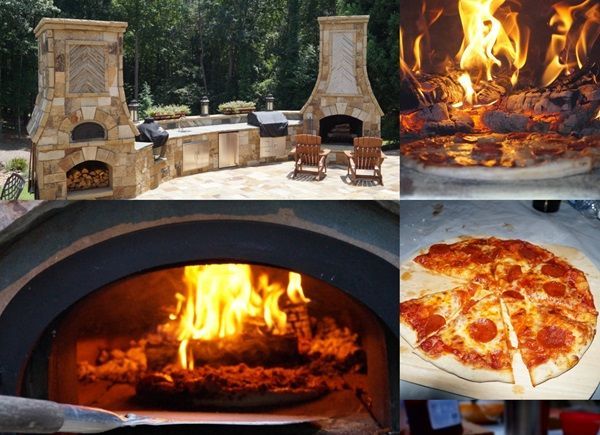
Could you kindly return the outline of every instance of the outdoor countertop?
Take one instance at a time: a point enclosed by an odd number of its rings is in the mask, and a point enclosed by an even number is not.
[[[456,179],[425,174],[412,169],[401,166],[401,199],[529,199],[533,198],[554,199],[577,199],[596,198],[600,197],[600,168],[586,174],[553,179],[500,182]]]
[[[533,209],[531,201],[403,201],[400,210],[400,262],[407,261],[419,249],[441,240],[448,239],[466,234],[487,235],[508,238],[522,238],[536,243],[559,244],[573,247],[582,251],[596,266],[600,268],[600,220],[587,218],[573,208],[566,202],[562,202],[559,211],[555,213],[542,213]],[[400,381],[400,394],[402,399],[470,399],[449,392],[426,387],[405,381]],[[591,399],[600,399],[600,388],[597,387]],[[400,361],[400,371],[402,374],[402,361]]]
[[[166,130],[169,132],[169,139],[209,134],[214,133],[222,133],[244,131],[254,130],[259,128],[246,123],[236,123],[232,124],[223,124],[204,126],[179,128]],[[136,142],[135,145],[136,150],[139,150],[151,145],[151,143],[145,142]],[[301,125],[303,121],[295,120],[289,120],[288,125],[292,127]]]

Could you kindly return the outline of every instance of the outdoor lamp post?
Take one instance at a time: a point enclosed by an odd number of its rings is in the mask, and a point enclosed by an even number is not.
[[[209,104],[210,102],[207,96],[205,94],[200,101],[201,107],[201,116],[208,116],[209,114]]]
[[[130,117],[133,122],[137,122],[138,120],[138,113],[139,103],[134,99],[129,103],[128,108],[130,112]]]
[[[272,94],[270,93],[269,93],[266,98],[266,103],[267,111],[273,111],[274,109],[274,100],[275,100]]]

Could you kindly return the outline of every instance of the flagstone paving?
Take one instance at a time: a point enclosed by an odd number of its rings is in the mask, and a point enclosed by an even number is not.
[[[292,178],[294,163],[291,161],[275,164],[207,172],[174,179],[162,184],[155,189],[139,195],[136,199],[308,199],[360,199],[399,200],[399,183],[400,159],[396,152],[386,152],[387,157],[382,166],[384,186],[368,180],[360,180],[356,186],[351,184],[345,167],[338,165],[329,165],[326,178],[317,182],[312,175],[299,175],[296,179]]]

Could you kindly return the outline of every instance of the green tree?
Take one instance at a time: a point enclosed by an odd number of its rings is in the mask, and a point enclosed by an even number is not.
[[[32,110],[37,92],[37,45],[33,32],[34,27],[43,16],[50,16],[59,11],[53,5],[52,0],[0,0],[0,118],[6,119],[17,128],[18,135],[22,134],[26,115]]]

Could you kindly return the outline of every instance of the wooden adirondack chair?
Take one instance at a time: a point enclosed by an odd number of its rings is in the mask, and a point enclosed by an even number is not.
[[[358,179],[366,179],[378,181],[383,187],[381,168],[381,164],[385,158],[381,150],[382,144],[382,139],[375,137],[358,137],[353,140],[354,150],[344,152],[348,160],[348,168],[347,173],[350,177],[354,186]],[[364,171],[373,172],[368,174],[358,173],[358,171]]]
[[[296,148],[292,152],[295,162],[293,177],[294,179],[300,173],[315,174],[317,181],[321,180],[327,172],[327,157],[330,151],[327,149],[321,149],[321,137],[316,135],[300,134],[295,136]],[[305,167],[316,168],[316,170],[305,169]]]

